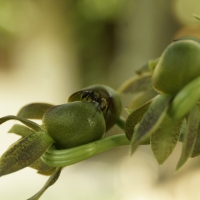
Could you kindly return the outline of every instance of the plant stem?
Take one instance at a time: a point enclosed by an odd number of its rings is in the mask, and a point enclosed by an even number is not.
[[[125,129],[125,124],[126,122],[125,117],[124,119],[121,115],[120,117],[116,123],[117,126],[124,131]]]
[[[57,150],[53,147],[50,147],[45,154],[41,157],[44,163],[50,166],[55,167],[63,167],[74,164],[78,162],[82,161],[98,154],[116,147],[125,145],[129,145],[129,141],[126,137],[125,134],[118,134],[120,135],[115,135],[87,144],[77,147],[69,149],[63,150]]]

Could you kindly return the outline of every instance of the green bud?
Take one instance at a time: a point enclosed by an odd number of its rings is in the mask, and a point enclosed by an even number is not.
[[[152,84],[156,91],[160,93],[174,95],[178,93],[183,87],[195,78],[200,75],[200,44],[196,40],[188,38],[189,39],[183,39],[175,41],[166,48],[161,57],[153,72],[152,79]]]

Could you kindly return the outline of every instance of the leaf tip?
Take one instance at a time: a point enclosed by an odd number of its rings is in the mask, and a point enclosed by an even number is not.
[[[192,15],[195,19],[200,20],[200,16],[195,14]]]
[[[133,148],[131,145],[130,150],[130,156],[132,156],[135,151],[136,148]]]
[[[175,172],[176,172],[185,164],[186,160],[184,158],[184,160],[180,158],[180,159],[176,167]]]
[[[164,164],[163,163],[166,161],[164,160],[157,160],[157,161],[160,166]]]
[[[132,155],[136,150],[138,146],[139,145],[137,141],[131,141],[130,151],[130,155]]]

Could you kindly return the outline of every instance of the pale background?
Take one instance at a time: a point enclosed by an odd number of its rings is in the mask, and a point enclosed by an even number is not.
[[[98,83],[107,84],[116,89],[124,81],[134,75],[134,69],[138,67],[150,59],[158,57],[166,46],[175,37],[186,34],[200,36],[200,23],[192,17],[192,14],[200,14],[200,2],[196,0],[148,0],[105,0],[78,0],[74,1],[64,0],[55,1],[51,0],[0,0],[0,117],[11,114],[15,115],[21,106],[33,102],[45,102],[57,104],[64,103],[70,94],[85,86]],[[122,147],[108,151],[88,160],[65,168],[56,184],[49,188],[41,198],[41,200],[128,200],[185,200],[189,199],[196,200],[200,199],[199,185],[200,181],[200,158],[190,159],[177,174],[174,170],[180,155],[181,144],[179,144],[171,156],[161,168],[153,156],[149,147],[140,147],[131,158],[127,147]],[[47,177],[38,175],[35,170],[27,168],[20,171],[0,178],[0,199],[6,200],[21,199],[27,199],[37,192],[46,182]],[[14,122],[8,122],[0,126],[0,155],[19,137],[12,134],[5,134]],[[115,128],[113,133],[119,131]]]

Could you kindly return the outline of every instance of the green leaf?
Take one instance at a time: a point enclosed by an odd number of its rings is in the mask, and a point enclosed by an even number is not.
[[[37,173],[44,175],[50,175],[54,172],[56,168],[55,167],[51,167],[47,165],[43,162],[41,158],[38,159],[29,166],[30,167],[37,170],[38,171]]]
[[[195,106],[190,112],[187,118],[186,125],[186,127],[184,135],[182,150],[182,153],[178,163],[176,169],[177,170],[184,164],[191,155],[193,151],[195,144],[197,136],[198,129],[199,123],[199,110],[197,106],[195,104]]]
[[[22,139],[17,141],[17,142],[10,146],[10,148],[1,156],[0,163],[0,176],[2,176],[19,170],[30,165],[35,161],[42,156],[42,155],[50,145],[54,142],[52,138],[45,133],[43,132],[35,132]]]
[[[8,132],[9,133],[14,133],[23,137],[25,137],[29,135],[34,132],[33,130],[23,125],[19,124],[14,124]]]
[[[125,133],[128,139],[131,140],[132,136],[134,132],[134,129],[136,125],[142,118],[144,114],[148,109],[150,104],[151,104],[151,101],[148,102],[135,110],[129,115],[126,121],[125,128]]]
[[[123,84],[122,85],[118,90],[119,93],[137,93],[145,91],[150,90],[152,89],[151,82],[151,74],[149,73],[145,73],[140,76],[134,77],[128,80]]]
[[[40,157],[39,159],[38,159],[29,166],[30,167],[37,170],[39,174],[46,175],[50,175],[54,172],[56,168],[55,167],[51,167],[45,164],[41,159]],[[10,130],[9,129],[9,133],[14,133],[23,137],[25,137],[31,134],[32,132],[33,134],[33,130],[32,130],[27,127],[20,124],[14,124]]]
[[[17,116],[29,119],[42,119],[43,116],[46,111],[50,108],[54,106],[55,105],[44,103],[32,103],[30,104],[29,104],[21,108],[17,115]]]
[[[198,20],[200,20],[200,16],[195,14],[193,14],[193,17],[197,19]]]
[[[169,116],[175,119],[181,118],[187,115],[190,111],[196,104],[200,98],[200,89],[199,91],[200,83],[200,76],[197,77],[191,81],[180,90],[176,95],[172,101],[169,108],[168,112]]]
[[[27,119],[21,117],[10,115],[8,116],[7,116],[0,118],[0,124],[1,124],[7,121],[12,120],[17,120],[24,124],[32,129],[36,131],[41,131],[42,129],[38,124]]]
[[[62,168],[58,167],[59,168],[56,168],[55,172],[50,176],[46,183],[42,188],[40,191],[30,198],[27,200],[38,200],[47,189],[57,181],[60,175],[61,171]]]
[[[199,120],[198,132],[197,133],[196,140],[193,151],[191,157],[195,157],[200,155],[200,122]]]
[[[183,121],[180,132],[179,141],[182,142],[183,142],[184,138],[184,135],[186,127],[186,118],[184,118]]]
[[[124,109],[129,116],[133,111],[133,109],[129,108],[124,108]]]
[[[156,93],[153,89],[151,90],[150,90],[140,93],[134,97],[134,98],[131,102],[129,108],[133,109],[134,110],[140,107],[144,104],[149,101],[157,95],[157,91]]]
[[[151,140],[151,148],[155,157],[160,165],[164,163],[166,159],[170,156],[176,145],[178,141],[180,133],[182,122],[182,120],[173,120],[167,115],[166,114],[164,118],[156,130],[151,135],[150,142]]]
[[[141,66],[136,69],[135,73],[139,75],[146,74],[144,73],[149,73],[150,72],[149,69],[149,62],[147,62],[145,63]]]
[[[131,142],[131,149],[130,147],[131,154],[133,153],[141,142],[150,136],[152,132],[156,131],[160,124],[163,120],[166,114],[167,108],[168,110],[169,103],[171,99],[171,96],[165,95],[157,95],[159,96],[155,97],[149,108],[138,125],[135,128],[135,132],[132,137]]]
[[[198,129],[196,142],[195,143],[193,151],[191,155],[191,157],[195,157],[200,155],[200,129]]]
[[[153,72],[156,66],[157,65],[160,58],[156,58],[158,59],[150,60],[148,63],[148,67],[151,72]]]

